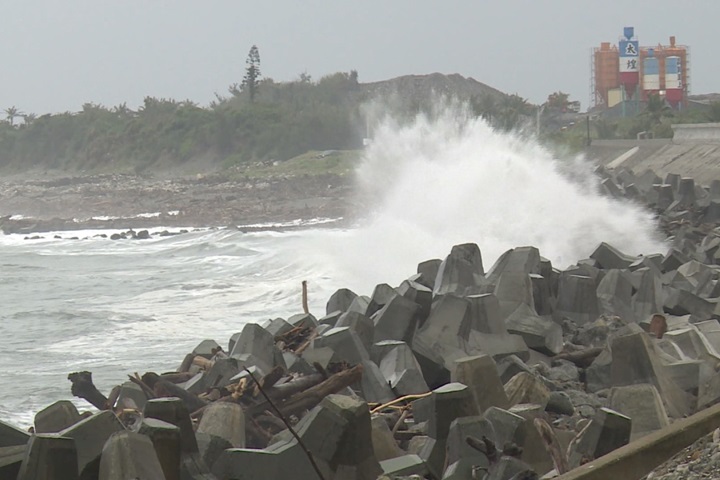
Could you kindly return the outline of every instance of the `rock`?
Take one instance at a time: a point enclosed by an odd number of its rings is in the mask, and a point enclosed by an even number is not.
[[[640,319],[649,317],[654,314],[663,312],[664,296],[661,279],[651,270],[649,269],[641,273],[641,278],[637,292],[633,297],[632,302],[632,308],[635,314],[635,318]]]
[[[452,381],[466,385],[470,391],[479,413],[483,412],[489,408],[494,406],[502,408],[509,408],[510,404],[502,383],[498,374],[496,363],[489,355],[480,355],[479,356],[465,357],[456,360],[454,369],[451,377]]]
[[[120,389],[114,407],[124,409],[133,409],[142,411],[147,400],[147,396],[140,386],[130,381],[120,384]]]
[[[59,436],[58,435],[33,435],[29,442],[17,476],[17,480],[79,480],[78,456],[73,439]]]
[[[418,320],[417,324],[422,325],[425,321],[430,313],[432,301],[432,290],[429,288],[413,280],[404,280],[397,290],[399,294],[418,305],[418,309],[416,315]]]
[[[328,330],[315,339],[314,345],[316,348],[327,347],[333,351],[332,362],[338,362],[344,361],[354,365],[369,360],[369,355],[359,337],[348,327],[341,327]]]
[[[597,288],[597,295],[601,314],[619,316],[626,322],[634,322],[636,319],[632,306],[632,301],[633,287],[628,277],[620,270],[613,269],[606,272],[604,277],[600,282]]]
[[[543,474],[550,471],[553,467],[553,462],[533,421],[538,418],[543,419],[547,421],[547,417],[543,407],[536,404],[520,404],[513,406],[510,411],[526,420],[519,427],[519,434],[524,440],[520,445],[523,450],[520,459],[529,465],[539,474]]]
[[[575,414],[575,409],[570,398],[567,393],[560,391],[555,391],[550,393],[547,404],[545,408],[546,411],[564,415],[571,416]]]
[[[124,480],[132,478],[145,479],[161,479],[165,476],[150,439],[142,434],[125,431],[113,434],[106,442],[102,450],[99,480]]]
[[[575,364],[566,360],[555,360],[552,367],[548,373],[547,378],[553,381],[561,384],[572,383],[578,383],[580,380],[580,371],[575,365]]]
[[[654,385],[647,384],[632,385],[612,388],[609,397],[608,403],[610,408],[632,419],[631,429],[629,441],[634,441],[646,435],[669,425],[669,420],[661,399],[660,395]]]
[[[218,350],[222,350],[219,344],[213,340],[207,339],[204,340],[193,349],[192,354],[201,356],[207,359],[212,359],[215,354]]]
[[[57,433],[77,423],[81,418],[74,404],[67,400],[63,400],[54,403],[39,412],[35,415],[34,424],[35,433]]]

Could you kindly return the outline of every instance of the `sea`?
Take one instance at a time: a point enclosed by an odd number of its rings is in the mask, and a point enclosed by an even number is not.
[[[456,243],[477,242],[487,270],[506,249],[533,244],[560,270],[590,255],[603,240],[631,255],[667,252],[667,245],[656,230],[654,217],[639,205],[613,200],[600,194],[593,159],[549,150],[529,134],[498,132],[457,104],[401,124],[388,117],[379,120],[355,176],[367,212],[350,227],[334,227],[333,218],[294,222],[292,229],[245,232],[232,228],[201,228],[171,237],[152,236],[149,240],[109,240],[110,230],[50,232],[33,239],[15,234],[0,237],[0,419],[22,428],[31,427],[35,412],[60,399],[71,400],[81,409],[93,409],[83,400],[71,397],[68,373],[90,370],[97,388],[106,393],[134,373],[174,371],[199,342],[211,338],[226,348],[229,338],[246,324],[302,313],[301,282],[307,280],[310,312],[322,318],[328,298],[337,288],[348,288],[361,295],[371,295],[376,284],[396,286],[415,273],[418,262],[445,257]],[[158,225],[152,232],[181,230]],[[20,214],[1,210],[0,215]]]

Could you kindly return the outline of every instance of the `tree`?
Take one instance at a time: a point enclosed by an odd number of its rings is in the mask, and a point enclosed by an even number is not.
[[[667,104],[664,99],[657,94],[649,94],[646,107],[642,115],[646,116],[651,121],[653,125],[659,124],[663,118],[672,116],[672,109]]]
[[[11,126],[14,126],[14,119],[23,115],[15,106],[11,106],[13,107],[6,108],[4,111],[6,115],[6,117],[8,121]]]
[[[547,108],[553,110],[563,112],[567,111],[569,103],[569,94],[560,91],[552,93],[548,97],[546,103]]]
[[[250,50],[246,62],[246,73],[243,79],[242,88],[248,92],[251,103],[253,102],[257,93],[258,86],[261,75],[260,68],[260,60],[259,51],[256,45],[253,45]]]

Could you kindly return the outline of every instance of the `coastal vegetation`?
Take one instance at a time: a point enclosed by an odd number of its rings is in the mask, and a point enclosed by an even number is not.
[[[468,104],[472,113],[483,118],[500,130],[509,131],[518,129],[537,134],[548,143],[580,149],[587,141],[587,131],[584,118],[571,111],[569,96],[562,92],[553,92],[542,106],[533,105],[519,95],[508,95],[466,77],[437,74],[401,77],[383,82],[360,84],[358,71],[338,72],[314,80],[306,71],[290,82],[277,82],[261,74],[259,49],[254,45],[248,53],[244,79],[229,86],[225,95],[218,95],[209,105],[203,106],[189,100],[146,97],[137,109],[129,108],[125,103],[110,107],[93,103],[85,103],[79,111],[47,114],[24,113],[16,105],[4,109],[4,120],[0,120],[0,170],[17,172],[36,169],[61,170],[78,173],[149,173],[159,171],[192,172],[212,170],[252,176],[276,172],[281,175],[329,171],[337,173],[347,172],[371,129],[371,121],[378,121],[367,108],[373,99],[385,99],[382,106],[400,120],[412,118],[420,112],[432,112],[438,91]],[[638,132],[650,131],[657,137],[672,136],[672,122],[690,123],[720,120],[720,104],[713,104],[704,111],[672,112],[661,99],[651,98],[644,110],[625,119],[592,118],[591,138],[635,138]],[[328,150],[336,153],[323,156]]]

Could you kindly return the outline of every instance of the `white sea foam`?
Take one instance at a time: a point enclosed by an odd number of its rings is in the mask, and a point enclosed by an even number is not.
[[[369,221],[362,227],[347,234],[334,246],[323,244],[323,251],[334,251],[335,261],[353,278],[367,285],[383,282],[398,282],[413,273],[417,263],[430,258],[444,258],[454,244],[472,242],[479,244],[487,267],[505,250],[519,246],[533,245],[557,267],[563,268],[589,256],[603,240],[629,254],[646,254],[667,251],[655,229],[652,215],[638,206],[613,200],[599,194],[597,177],[592,173],[594,165],[580,157],[561,160],[530,137],[496,131],[481,119],[474,118],[461,108],[443,108],[434,117],[420,116],[409,125],[399,126],[389,118],[378,127],[357,174],[363,197],[373,199]]]

